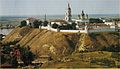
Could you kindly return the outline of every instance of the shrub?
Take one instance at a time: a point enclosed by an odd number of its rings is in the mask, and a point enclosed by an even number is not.
[[[94,63],[98,62],[94,59],[90,61],[90,63]]]
[[[44,21],[43,24],[43,26],[47,26],[49,22],[48,21]]]
[[[22,22],[21,20],[21,23],[20,27],[27,26],[27,23],[24,19]]]
[[[35,28],[39,28],[39,27],[42,23],[42,21],[35,20],[33,23],[33,27]]]
[[[21,60],[26,64],[24,65],[28,65],[31,64],[35,57],[35,55],[30,51],[30,47],[21,47],[21,54],[22,52]]]
[[[108,66],[115,66],[115,61],[107,59],[108,58],[103,58],[102,60],[101,58],[101,63],[102,61],[103,65]]]
[[[56,28],[54,29],[58,28],[58,26],[55,22],[52,26],[52,28]]]
[[[113,46],[115,45],[111,45],[111,46],[103,48],[103,50],[113,52],[120,52],[120,46],[119,45]]]
[[[111,56],[112,58],[116,58],[120,59],[120,55],[119,52],[112,52]]]
[[[108,58],[98,58],[91,60],[90,64],[91,63],[95,63],[99,65],[102,65],[111,67],[115,67],[115,61],[107,59]]]

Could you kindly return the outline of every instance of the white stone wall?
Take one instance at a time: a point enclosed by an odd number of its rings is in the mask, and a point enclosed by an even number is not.
[[[87,30],[60,30],[60,32],[67,32],[76,33],[80,32],[81,33],[87,33]]]
[[[67,32],[76,33],[80,32],[81,33],[87,33],[87,30],[60,30],[59,32]],[[59,29],[56,29],[48,27],[41,26],[41,29],[52,30],[50,31],[58,32],[58,30]]]
[[[47,27],[41,26],[41,29],[45,29],[47,30],[50,29],[46,26]],[[39,28],[40,28],[40,27],[39,26]]]
[[[78,33],[78,32],[81,33],[87,33],[100,32],[115,32],[116,31],[115,28],[100,28],[96,29],[91,29],[87,30],[89,29],[79,30],[59,30],[59,32],[65,32]],[[53,29],[55,28],[41,26],[41,29],[52,30],[50,31],[58,32],[58,29]]]
[[[50,28],[51,31],[58,32],[58,30],[53,28]]]
[[[120,23],[119,21],[118,26],[120,29]]]
[[[108,28],[110,29],[107,28],[105,29],[100,29],[88,30],[88,33],[99,32],[115,32],[115,28]]]

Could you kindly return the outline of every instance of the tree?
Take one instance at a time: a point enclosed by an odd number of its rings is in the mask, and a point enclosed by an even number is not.
[[[119,52],[112,52],[111,56],[112,58],[116,58],[120,59],[120,55]]]
[[[72,29],[75,30],[76,28],[76,23],[72,23]]]
[[[27,26],[27,22],[24,20],[22,21],[21,22],[21,26],[20,24],[21,27],[26,26]]]
[[[52,26],[52,28],[56,28],[54,29],[58,28],[58,26],[55,22]]]
[[[22,48],[21,49],[22,54],[21,59],[24,63],[26,65],[27,65],[31,64],[35,57],[35,55],[30,51],[30,47],[28,45],[25,49],[24,47]]]
[[[47,26],[48,22],[49,21],[44,21],[43,24],[43,26]]]
[[[42,23],[44,22],[40,21],[39,20],[39,25],[42,26]]]
[[[18,66],[18,64],[17,57],[13,56],[11,56],[11,63],[13,67],[13,68],[17,68]]]
[[[35,28],[39,28],[39,24],[40,25],[38,20],[35,20],[33,23],[33,27]]]
[[[38,27],[43,25],[41,24],[44,22],[36,20],[33,22],[33,27],[36,28],[40,28]]]
[[[97,18],[90,18],[89,21],[89,23],[104,23],[101,19]]]
[[[67,24],[67,29],[72,29],[72,25],[71,24]]]

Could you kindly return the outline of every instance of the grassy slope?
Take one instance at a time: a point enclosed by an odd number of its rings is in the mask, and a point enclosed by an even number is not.
[[[8,42],[16,40],[20,40],[18,44],[22,45],[23,46],[30,46],[32,51],[36,54],[38,55],[45,54],[50,54],[54,55],[58,57],[64,56],[70,54],[74,51],[75,51],[75,50],[79,52],[81,49],[82,48],[84,50],[91,51],[100,50],[104,47],[107,47],[111,45],[115,45],[118,44],[118,35],[115,33],[96,33],[88,34],[80,33],[82,34],[76,33],[68,33],[54,32],[45,30],[35,29],[27,27],[25,27],[19,28],[19,27],[15,29],[8,35],[7,36],[2,42]]]
[[[111,53],[113,52],[107,52],[103,51],[102,53],[95,51],[97,52],[91,52],[81,53],[77,53],[66,57],[69,59],[71,59],[71,61],[65,62],[53,62],[46,64],[45,64],[41,67],[45,68],[44,67],[52,68],[56,67],[57,68],[67,68],[65,67],[70,68],[91,68],[89,67],[96,68],[102,68],[106,67],[110,68],[114,68],[115,66],[114,64],[110,64],[114,66],[108,66],[102,65],[95,63],[90,63],[91,60],[94,59],[94,58],[99,60],[100,59],[106,58],[106,59],[115,61],[116,62],[117,62],[115,58],[114,60],[111,56]],[[115,63],[116,65],[120,65],[120,61],[119,63]],[[81,54],[83,54],[83,58],[81,58]]]

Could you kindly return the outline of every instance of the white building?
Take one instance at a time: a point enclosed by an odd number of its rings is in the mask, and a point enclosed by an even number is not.
[[[28,26],[33,26],[33,22],[38,19],[34,18],[28,18],[27,20],[26,18],[26,22]]]
[[[76,19],[75,22],[77,24],[81,23],[79,24],[88,23],[89,23],[89,20],[87,18],[86,20],[84,19],[85,20],[80,19]]]
[[[106,22],[103,24],[110,25],[115,25],[115,23],[113,22]]]
[[[51,20],[50,25],[56,24],[60,26],[65,25],[67,25],[67,22],[65,20],[61,20],[59,19],[57,20],[58,19],[52,21]]]

